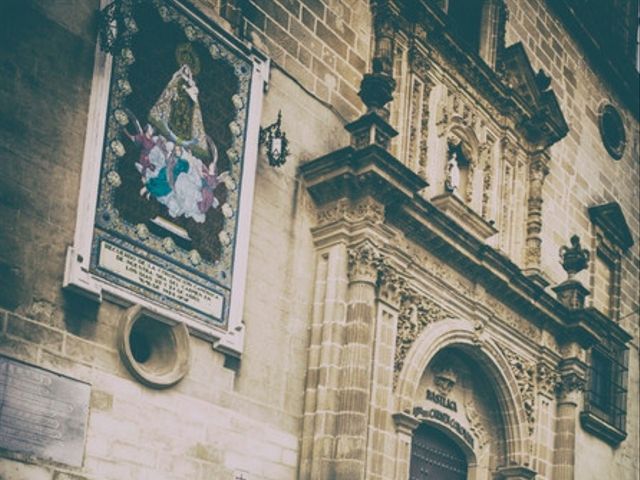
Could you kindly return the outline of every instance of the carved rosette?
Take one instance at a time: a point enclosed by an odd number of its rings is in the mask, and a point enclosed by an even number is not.
[[[515,379],[522,398],[522,406],[528,422],[529,430],[529,434],[532,434],[534,430],[535,420],[534,408],[535,404],[535,389],[534,382],[535,368],[533,363],[525,360],[524,358],[507,348],[502,348],[508,361]]]
[[[451,314],[427,297],[415,291],[407,291],[402,299],[398,319],[396,341],[396,346],[394,358],[394,390],[397,384],[398,376],[403,367],[407,353],[414,342],[426,327],[431,324],[445,319],[452,318]]]
[[[529,167],[529,193],[526,231],[527,230],[525,262],[528,269],[539,269],[540,267],[542,238],[541,240],[542,220],[542,190],[545,178],[549,172],[548,166],[549,158],[546,152],[538,152],[531,160]]]

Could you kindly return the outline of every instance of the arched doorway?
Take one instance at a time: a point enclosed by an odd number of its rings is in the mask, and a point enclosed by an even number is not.
[[[410,480],[466,480],[468,467],[465,453],[454,441],[441,431],[423,422],[414,432],[411,449]]]

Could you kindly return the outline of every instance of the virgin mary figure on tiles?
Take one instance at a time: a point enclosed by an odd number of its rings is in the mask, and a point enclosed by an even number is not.
[[[204,224],[207,210],[221,206],[215,194],[216,187],[222,182],[230,181],[229,172],[217,173],[218,150],[215,143],[205,132],[199,100],[199,89],[194,78],[200,68],[198,59],[186,44],[178,47],[177,58],[182,62],[151,109],[144,130],[133,113],[129,112],[136,129],[135,134],[125,130],[126,136],[141,149],[135,166],[141,176],[142,186],[139,194],[147,200],[154,199],[166,207],[170,217],[175,218],[183,216]]]

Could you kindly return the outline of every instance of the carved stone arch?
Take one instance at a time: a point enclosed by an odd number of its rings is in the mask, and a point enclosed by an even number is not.
[[[478,158],[480,147],[480,141],[472,126],[465,125],[463,118],[457,115],[452,116],[450,124],[447,129],[446,136],[447,142],[462,142],[465,149],[466,149],[465,154],[469,156],[469,160],[476,159]]]
[[[402,369],[399,375],[395,401],[397,412],[412,412],[417,389],[423,373],[437,353],[448,347],[458,347],[473,358],[477,359],[483,365],[482,369],[493,384],[494,391],[498,400],[500,412],[504,419],[506,455],[506,465],[526,466],[530,463],[529,452],[528,424],[517,382],[506,358],[495,343],[480,336],[472,322],[460,319],[441,320],[427,327],[416,340],[408,352]]]

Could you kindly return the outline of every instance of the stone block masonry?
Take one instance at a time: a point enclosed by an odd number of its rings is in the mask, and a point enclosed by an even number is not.
[[[351,1],[335,0],[315,0],[303,2],[296,0],[255,0],[247,3],[244,11],[247,23],[247,37],[268,54],[276,67],[282,69],[316,97],[332,106],[346,121],[353,121],[363,110],[362,103],[357,95],[360,80],[366,71],[370,45],[371,27],[371,15],[368,1],[362,0]]]

